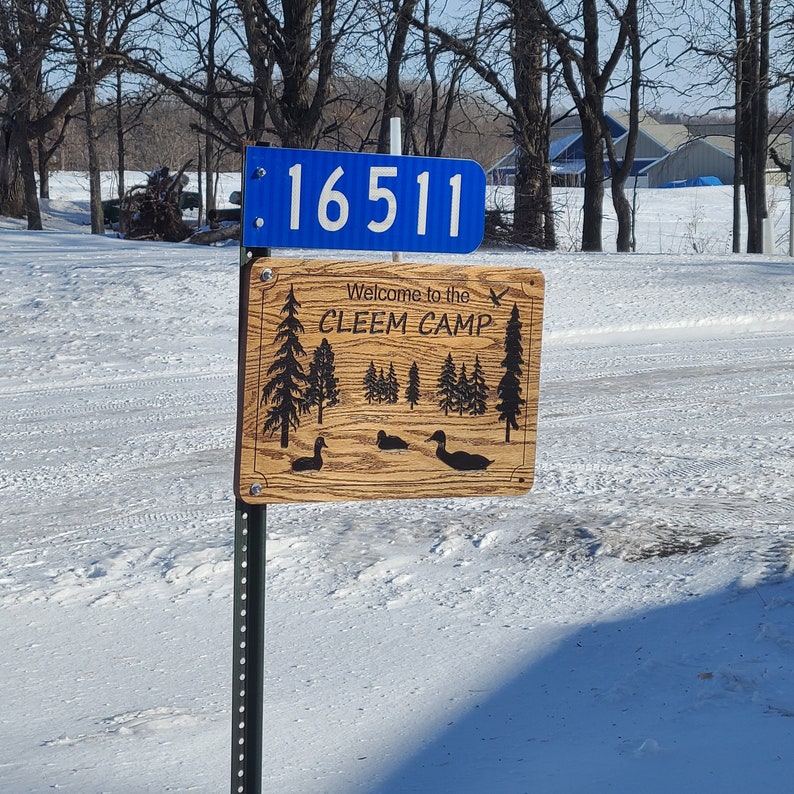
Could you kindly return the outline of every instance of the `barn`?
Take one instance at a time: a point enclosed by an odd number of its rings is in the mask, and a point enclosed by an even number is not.
[[[630,179],[630,186],[656,188],[666,186],[672,187],[696,184],[733,184],[734,178],[733,138],[728,124],[712,129],[660,123],[647,114],[641,115],[635,158]],[[575,114],[566,118],[567,124],[550,145],[550,155],[553,186],[583,187],[585,166],[582,135]],[[514,182],[516,157],[514,149],[485,172],[490,185],[508,185]],[[628,112],[613,112],[605,115],[619,156],[624,155],[628,134]],[[786,185],[787,177],[770,157],[767,164],[767,185]],[[779,140],[770,139],[782,161],[789,161],[791,148],[790,138],[787,134]],[[609,164],[605,157],[604,166],[605,180],[609,177]]]

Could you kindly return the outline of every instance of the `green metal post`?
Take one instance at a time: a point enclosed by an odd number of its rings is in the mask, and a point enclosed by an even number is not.
[[[262,789],[264,671],[266,505],[251,506],[238,501],[236,505],[234,565],[235,582],[234,590],[232,705],[231,794],[260,794]]]

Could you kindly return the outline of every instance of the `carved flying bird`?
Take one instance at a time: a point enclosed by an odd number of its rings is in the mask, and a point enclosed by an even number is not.
[[[501,298],[509,291],[509,287],[503,290],[502,292],[497,295],[492,287],[490,290],[490,298],[495,307],[501,307]]]

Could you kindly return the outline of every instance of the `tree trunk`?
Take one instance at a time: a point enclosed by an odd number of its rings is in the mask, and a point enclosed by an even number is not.
[[[216,170],[214,152],[214,141],[210,135],[205,136],[204,168],[205,174],[204,209],[206,217],[209,217],[209,212],[216,209],[217,199],[214,180]]]
[[[514,0],[511,4],[515,44],[512,54],[516,103],[519,112],[518,123],[520,138],[516,153],[516,166],[514,210],[514,235],[517,241],[533,247],[544,248],[554,241],[553,229],[547,229],[548,211],[551,200],[548,129],[543,98],[544,38],[541,25],[541,13],[535,1]]]
[[[543,203],[545,242],[544,247],[548,250],[556,250],[556,236],[555,213],[553,203],[553,191],[551,173],[551,155],[550,151],[551,129],[551,123],[553,111],[552,102],[552,89],[551,48],[547,44],[546,49],[546,92],[544,112],[545,127],[543,152],[544,158],[541,187]]]
[[[212,118],[215,114],[217,109],[216,58],[216,40],[218,35],[219,11],[217,0],[212,0],[209,7],[209,26],[206,56],[206,97],[205,101],[207,118]],[[213,179],[215,171],[214,142],[212,137],[208,132],[204,138],[204,168],[205,174],[204,209],[205,217],[209,217],[209,212],[215,210],[217,204]],[[198,190],[201,191],[200,175]]]
[[[610,163],[612,199],[617,218],[618,229],[616,245],[617,252],[630,252],[634,246],[632,206],[625,193],[625,185],[633,169],[639,132],[640,96],[641,78],[642,74],[641,63],[642,58],[636,0],[629,0],[623,14],[620,18],[621,34],[625,35],[628,45],[631,68],[629,84],[629,124],[622,161],[618,157],[609,127],[606,123],[602,123],[602,130]]]
[[[126,154],[123,115],[122,90],[122,71],[119,67],[116,72],[116,99],[115,114],[118,170],[118,195],[119,199],[123,198],[126,189],[125,184]]]
[[[379,132],[377,152],[388,153],[390,149],[389,133],[390,129],[390,119],[395,116],[400,105],[401,92],[400,87],[400,76],[408,34],[413,16],[418,0],[404,0],[397,9],[396,20],[396,28],[387,57],[387,68],[384,99]]]
[[[268,113],[282,146],[289,148],[313,148],[322,134],[323,116],[331,93],[335,50],[338,36],[333,29],[336,18],[336,0],[291,0],[282,4],[283,23],[279,24],[267,6],[266,0],[237,0],[254,6],[255,17],[251,26],[246,20],[246,28],[254,38],[253,46],[255,59],[265,63],[262,69],[253,68],[256,87],[265,99]],[[276,67],[280,73],[278,80],[273,73]],[[257,17],[264,21],[260,24],[256,22]],[[249,37],[249,51],[253,47]]]
[[[93,79],[89,77],[84,88],[84,100],[88,161],[89,189],[91,225],[91,234],[104,235],[104,214],[102,206],[101,187],[101,168],[98,151],[96,126],[96,106]]]
[[[744,13],[744,0],[734,0],[734,15],[736,34],[734,74],[734,142],[733,195],[733,242],[732,249],[735,254],[741,252],[741,234],[742,230],[741,219],[743,172],[742,166],[743,156],[743,141],[742,137],[744,108],[743,96],[744,71],[746,59],[745,53],[746,43],[746,21]]]
[[[2,144],[0,144],[0,214],[8,217],[21,218],[27,216],[29,229],[38,230],[42,229],[37,193],[34,165],[27,139],[27,126],[26,109],[16,102],[18,110],[13,116],[4,118],[2,129]]]
[[[35,166],[29,144],[26,139],[20,150],[25,201],[25,210],[27,218],[27,230],[42,230],[43,228],[35,175]]]
[[[542,249],[546,242],[544,230],[545,217],[542,174],[543,166],[543,155],[537,139],[531,136],[531,130],[525,130],[516,148],[516,167],[514,191],[514,210],[513,239],[518,243]]]
[[[744,53],[742,92],[742,151],[745,205],[747,221],[747,252],[759,253],[761,249],[761,231],[758,224],[758,216],[756,210],[757,197],[756,193],[757,185],[756,172],[758,167],[755,137],[756,120],[754,116],[757,102],[758,78],[757,4],[758,0],[749,0],[750,13],[745,34],[746,42]]]
[[[603,205],[604,189],[604,146],[600,128],[600,118],[593,118],[592,112],[586,110],[580,117],[585,155],[585,174],[582,235],[582,251],[602,251]]]
[[[48,160],[44,142],[38,139],[37,144],[39,187],[38,194],[40,199],[49,199],[49,192],[50,188]]]
[[[186,242],[197,244],[210,245],[217,242],[229,240],[240,240],[240,224],[235,225],[223,226],[209,230],[196,232],[187,239]]]
[[[23,187],[24,211],[27,218],[27,230],[43,230],[42,221],[38,197],[35,173],[35,166],[29,143],[28,122],[26,111],[18,113],[14,125],[17,131],[17,138],[20,175]]]
[[[769,36],[770,19],[769,0],[749,0],[749,16],[744,7],[744,0],[735,0],[734,11],[738,43],[736,79],[740,94],[740,129],[741,157],[748,231],[747,238],[747,252],[758,253],[763,251],[763,225],[767,215],[766,198],[766,172],[768,128]]]
[[[760,0],[758,27],[759,43],[758,85],[754,113],[754,139],[757,166],[755,176],[755,187],[757,224],[760,230],[759,252],[763,252],[764,234],[764,225],[768,215],[766,191],[766,172],[768,145],[768,129],[769,57],[770,17],[770,0]]]
[[[611,191],[613,204],[616,214],[618,226],[618,231],[616,245],[617,252],[628,252],[632,250],[632,213],[631,204],[628,199],[625,192],[625,183],[613,179],[611,186]]]

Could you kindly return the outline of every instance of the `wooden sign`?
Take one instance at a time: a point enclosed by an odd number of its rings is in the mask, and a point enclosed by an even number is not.
[[[241,356],[235,484],[237,497],[248,504],[520,494],[531,489],[534,473],[544,280],[539,270],[481,266],[259,258],[246,265],[241,303]]]

